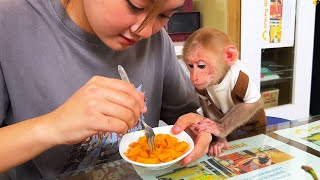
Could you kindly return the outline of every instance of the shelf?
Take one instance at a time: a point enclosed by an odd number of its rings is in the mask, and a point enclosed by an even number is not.
[[[285,83],[293,80],[293,75],[292,77],[293,72],[293,68],[292,65],[286,65],[272,64],[266,65],[268,64],[264,64],[263,67],[268,70],[264,70],[266,71],[269,70],[271,75],[267,75],[260,79],[261,84],[261,88],[264,89],[264,87],[269,86],[266,88],[269,88],[271,86],[273,86],[280,83]]]
[[[291,77],[287,77],[285,78],[281,78],[272,80],[264,81],[261,82],[261,88],[264,89],[264,87],[269,86],[274,86],[281,83],[286,83],[290,81],[292,81],[293,78]]]
[[[293,75],[294,49],[293,47],[285,47],[281,48],[263,49],[261,51],[261,74],[265,74],[264,78],[260,78],[260,89],[263,94],[265,98],[265,108],[277,106],[292,104]]]

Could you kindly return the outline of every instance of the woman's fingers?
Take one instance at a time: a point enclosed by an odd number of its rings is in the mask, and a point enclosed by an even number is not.
[[[89,80],[93,82],[91,83],[95,83],[101,87],[108,89],[111,88],[115,90],[120,91],[131,96],[135,98],[138,103],[142,113],[145,113],[146,111],[146,107],[144,101],[144,93],[137,91],[133,84],[117,79],[112,79],[99,76],[96,76]]]
[[[146,110],[144,102],[144,94],[136,90],[136,88],[130,83],[120,80],[116,79],[112,79],[96,76],[89,81],[84,88],[84,93],[89,93],[83,96],[90,96],[89,102],[90,106],[101,113],[107,116],[113,117],[114,120],[120,120],[125,122],[129,128],[133,127],[139,119],[141,113],[144,113]],[[95,98],[90,97],[92,96]],[[96,100],[99,99],[99,101]]]
[[[93,100],[98,99],[101,101],[97,102],[95,102],[91,103],[95,106],[100,104],[98,103],[101,102],[100,106],[105,106],[104,100],[105,101],[110,102],[110,106],[105,107],[99,110],[103,110],[107,111],[103,114],[111,115],[109,114],[111,113],[115,115],[115,117],[122,115],[132,114],[133,115],[135,120],[138,120],[140,116],[141,112],[141,110],[139,106],[139,102],[133,97],[121,91],[119,91],[110,88],[108,89],[97,87],[89,87],[88,89],[88,93],[92,93],[90,94],[96,99],[92,99],[89,101],[95,101]],[[107,112],[111,110],[121,114],[115,114],[111,112]],[[126,112],[124,108],[125,108],[131,111],[132,112]],[[119,106],[123,107],[123,108],[117,109]]]
[[[109,116],[101,115],[101,114],[96,117],[100,120],[100,122],[96,124],[98,126],[96,127],[99,131],[106,132],[115,132],[121,134],[123,134],[127,132],[130,128],[126,122]]]
[[[103,116],[110,117],[112,117],[108,119],[111,119],[115,121],[123,121],[123,122],[127,124],[125,125],[129,128],[133,127],[136,123],[138,120],[138,118],[134,116],[134,114],[132,110],[120,105],[109,101],[105,99],[99,99],[97,103],[93,103],[96,105],[94,107],[96,112],[101,115]],[[106,124],[107,126],[110,124]],[[108,130],[112,130],[112,128]],[[98,119],[99,121],[101,120],[99,119]]]
[[[141,113],[146,112],[143,93],[139,92],[132,84],[119,80],[96,76],[94,77],[70,97],[67,101],[48,116],[49,122],[55,138],[58,144],[71,144],[80,142],[88,137],[100,132],[100,131],[107,132],[111,132],[124,133],[135,125],[139,118]]]
[[[193,142],[195,142],[195,146],[193,151],[182,160],[182,165],[187,165],[200,158],[205,154],[208,152],[209,145],[211,141],[211,134],[202,132],[198,134],[196,140]]]
[[[174,125],[172,129],[172,131],[174,134],[178,134],[183,131],[187,128],[192,127],[194,127],[194,123],[195,124],[202,120],[204,117],[198,114],[194,113],[190,113],[180,116]]]

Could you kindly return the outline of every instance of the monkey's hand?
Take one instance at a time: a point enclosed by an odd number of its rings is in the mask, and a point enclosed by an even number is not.
[[[204,131],[212,134],[216,136],[220,137],[221,133],[223,130],[223,129],[222,125],[208,118],[205,118],[205,119],[199,122],[195,125],[195,130],[199,132]]]
[[[210,156],[217,156],[221,154],[223,149],[230,149],[228,145],[228,143],[226,139],[227,138],[220,137],[217,141],[210,144],[208,154]]]

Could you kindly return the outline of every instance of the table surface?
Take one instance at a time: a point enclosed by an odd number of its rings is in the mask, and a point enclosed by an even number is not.
[[[137,174],[135,170],[131,164],[121,159],[116,161],[111,162],[94,166],[83,170],[79,170],[60,175],[52,179],[76,180],[104,179],[141,179],[141,177]],[[318,157],[320,157],[320,152],[313,149],[295,141],[285,138],[273,132],[282,129],[294,127],[306,124],[317,121],[320,121],[320,116],[316,116],[308,118],[302,119],[275,124],[267,126],[266,130],[262,131],[261,133],[280,141],[284,142],[301,150],[305,151]]]

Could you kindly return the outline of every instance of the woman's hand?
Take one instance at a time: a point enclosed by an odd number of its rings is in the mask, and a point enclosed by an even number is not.
[[[93,135],[101,131],[104,132],[109,132],[124,133],[129,129],[136,125],[141,113],[145,113],[147,109],[144,102],[144,94],[136,90],[133,84],[121,80],[95,76],[76,92],[63,104],[53,112],[46,115],[49,136],[55,140],[57,144],[72,144],[80,142]]]
[[[195,146],[194,150],[181,161],[181,163],[183,166],[187,165],[200,158],[208,152],[208,150],[212,137],[210,133],[204,132],[199,132],[195,130],[194,129],[194,125],[204,119],[204,117],[198,114],[194,113],[189,113],[179,117],[179,118],[175,124],[172,129],[173,134],[178,134],[183,131],[186,130],[186,131],[194,140]]]

